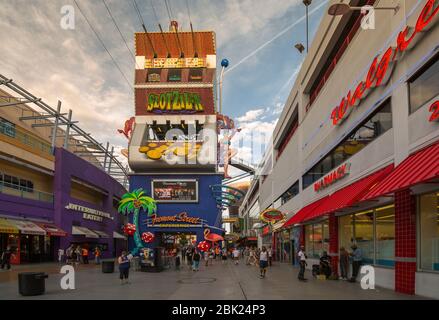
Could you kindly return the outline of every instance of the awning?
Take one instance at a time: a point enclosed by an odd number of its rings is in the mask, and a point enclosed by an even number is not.
[[[99,235],[97,234],[85,227],[76,226],[72,226],[72,235],[82,235],[88,238],[99,238]]]
[[[393,172],[386,177],[374,188],[361,199],[366,200],[374,198],[407,188],[416,184],[428,181],[439,177],[439,142],[420,150],[411,155],[398,165]]]
[[[19,233],[19,229],[14,225],[10,223],[7,219],[0,218],[0,233],[18,234]]]
[[[116,239],[121,239],[126,240],[126,237],[115,231],[113,231],[113,238]]]
[[[51,236],[55,236],[62,237],[67,236],[67,232],[64,231],[60,228],[53,224],[46,223],[42,222],[36,222],[37,225],[46,231],[47,235]]]
[[[302,222],[307,216],[313,212],[328,199],[328,195],[304,207],[300,210],[287,221],[282,227],[284,228],[292,226],[295,224]]]
[[[100,238],[110,238],[110,236],[106,233],[102,231],[97,230],[93,230],[94,233],[98,234]]]
[[[393,169],[393,164],[392,164],[365,177],[335,192],[327,198],[328,199],[317,208],[308,214],[302,221],[305,221],[320,217],[326,214],[348,207],[357,202],[368,192],[376,186],[380,180],[391,173]]]
[[[8,219],[8,223],[9,222],[19,229],[19,230],[22,234],[35,235],[46,235],[46,231],[34,223],[29,221],[23,220],[18,220]]]

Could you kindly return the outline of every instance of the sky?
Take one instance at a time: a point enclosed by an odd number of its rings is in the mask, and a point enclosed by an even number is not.
[[[78,125],[100,142],[110,142],[118,151],[127,146],[127,140],[116,132],[134,112],[134,92],[132,87],[134,74],[134,32],[143,31],[132,0],[76,0],[77,6],[73,0],[0,0],[0,41],[2,48],[0,63],[0,74],[12,79],[32,93],[56,109],[57,100],[61,100],[63,112],[73,109],[73,120],[79,121]],[[195,30],[212,30],[216,32],[218,65],[223,58],[227,58],[230,64],[225,73],[223,85],[223,113],[233,117],[242,130],[239,134],[242,142],[256,130],[266,137],[270,137],[306,53],[300,54],[293,46],[299,42],[306,43],[305,7],[301,0],[168,0],[171,18],[178,21],[183,30],[188,30],[190,19]],[[158,20],[166,30],[170,19],[163,0],[136,0],[148,31],[158,31]],[[313,0],[310,7],[309,34],[312,39],[325,11],[328,0]],[[74,30],[61,29],[62,8],[67,5],[74,7]],[[258,163],[260,156],[251,155],[252,146],[240,144],[238,156],[254,163]],[[113,58],[115,63],[99,41],[82,14],[86,16]],[[104,4],[109,8],[128,46],[126,46]]]

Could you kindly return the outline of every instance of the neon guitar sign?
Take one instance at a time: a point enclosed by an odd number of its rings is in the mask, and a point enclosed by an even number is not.
[[[331,111],[332,125],[340,125],[347,118],[354,107],[359,105],[362,99],[366,97],[373,89],[381,85],[387,84],[397,60],[401,57],[405,51],[411,49],[420,38],[420,33],[432,25],[432,22],[439,10],[439,6],[435,7],[436,0],[428,0],[418,17],[415,27],[406,26],[398,35],[395,47],[390,46],[382,55],[380,60],[378,61],[379,56],[377,55],[372,62],[369,68],[366,78],[358,83],[354,91],[349,90],[346,96],[342,98],[340,104]]]

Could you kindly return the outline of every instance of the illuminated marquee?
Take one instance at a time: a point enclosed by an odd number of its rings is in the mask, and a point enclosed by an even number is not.
[[[200,95],[196,93],[183,92],[175,91],[157,94],[153,93],[148,95],[147,110],[149,112],[161,113],[170,112],[184,112],[189,113],[204,112],[204,106],[202,105]]]
[[[157,58],[153,59],[145,59],[145,69],[150,68],[201,68],[206,66],[206,61],[202,58]]]
[[[152,227],[155,226],[178,227],[184,224],[184,225],[189,224],[193,226],[199,226],[201,227],[204,221],[201,218],[197,217],[189,217],[187,213],[188,212],[182,212],[178,214],[173,216],[164,216],[158,217],[155,215],[151,216],[151,218],[147,220],[147,224]]]
[[[414,28],[407,26],[404,30],[400,32],[397,38],[397,47],[390,46],[383,54],[378,63],[378,56],[375,57],[370,66],[365,80],[360,81],[353,92],[349,91],[345,97],[343,97],[339,105],[332,110],[331,117],[333,125],[339,125],[347,118],[354,107],[359,105],[360,101],[368,95],[373,88],[386,84],[390,78],[394,66],[398,58],[407,50],[412,48],[419,39],[418,34],[425,30],[439,11],[439,6],[435,7],[436,0],[428,0],[421,12]]]
[[[349,174],[350,164],[351,163],[345,163],[318,181],[314,184],[314,190],[317,192],[321,191],[322,189],[326,188],[344,177]]]

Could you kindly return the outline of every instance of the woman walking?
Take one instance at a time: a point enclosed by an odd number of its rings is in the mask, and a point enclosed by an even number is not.
[[[268,254],[267,250],[265,246],[263,246],[261,251],[259,255],[260,276],[261,278],[265,278],[266,273],[266,269],[268,265]]]
[[[195,271],[199,271],[199,265],[201,258],[201,256],[197,249],[194,249],[192,259],[193,263],[192,270]]]
[[[128,284],[129,283],[128,280],[129,275],[130,263],[128,256],[127,258],[127,253],[126,251],[122,251],[121,255],[118,259],[119,268],[120,274],[120,280],[121,284],[127,283]]]

